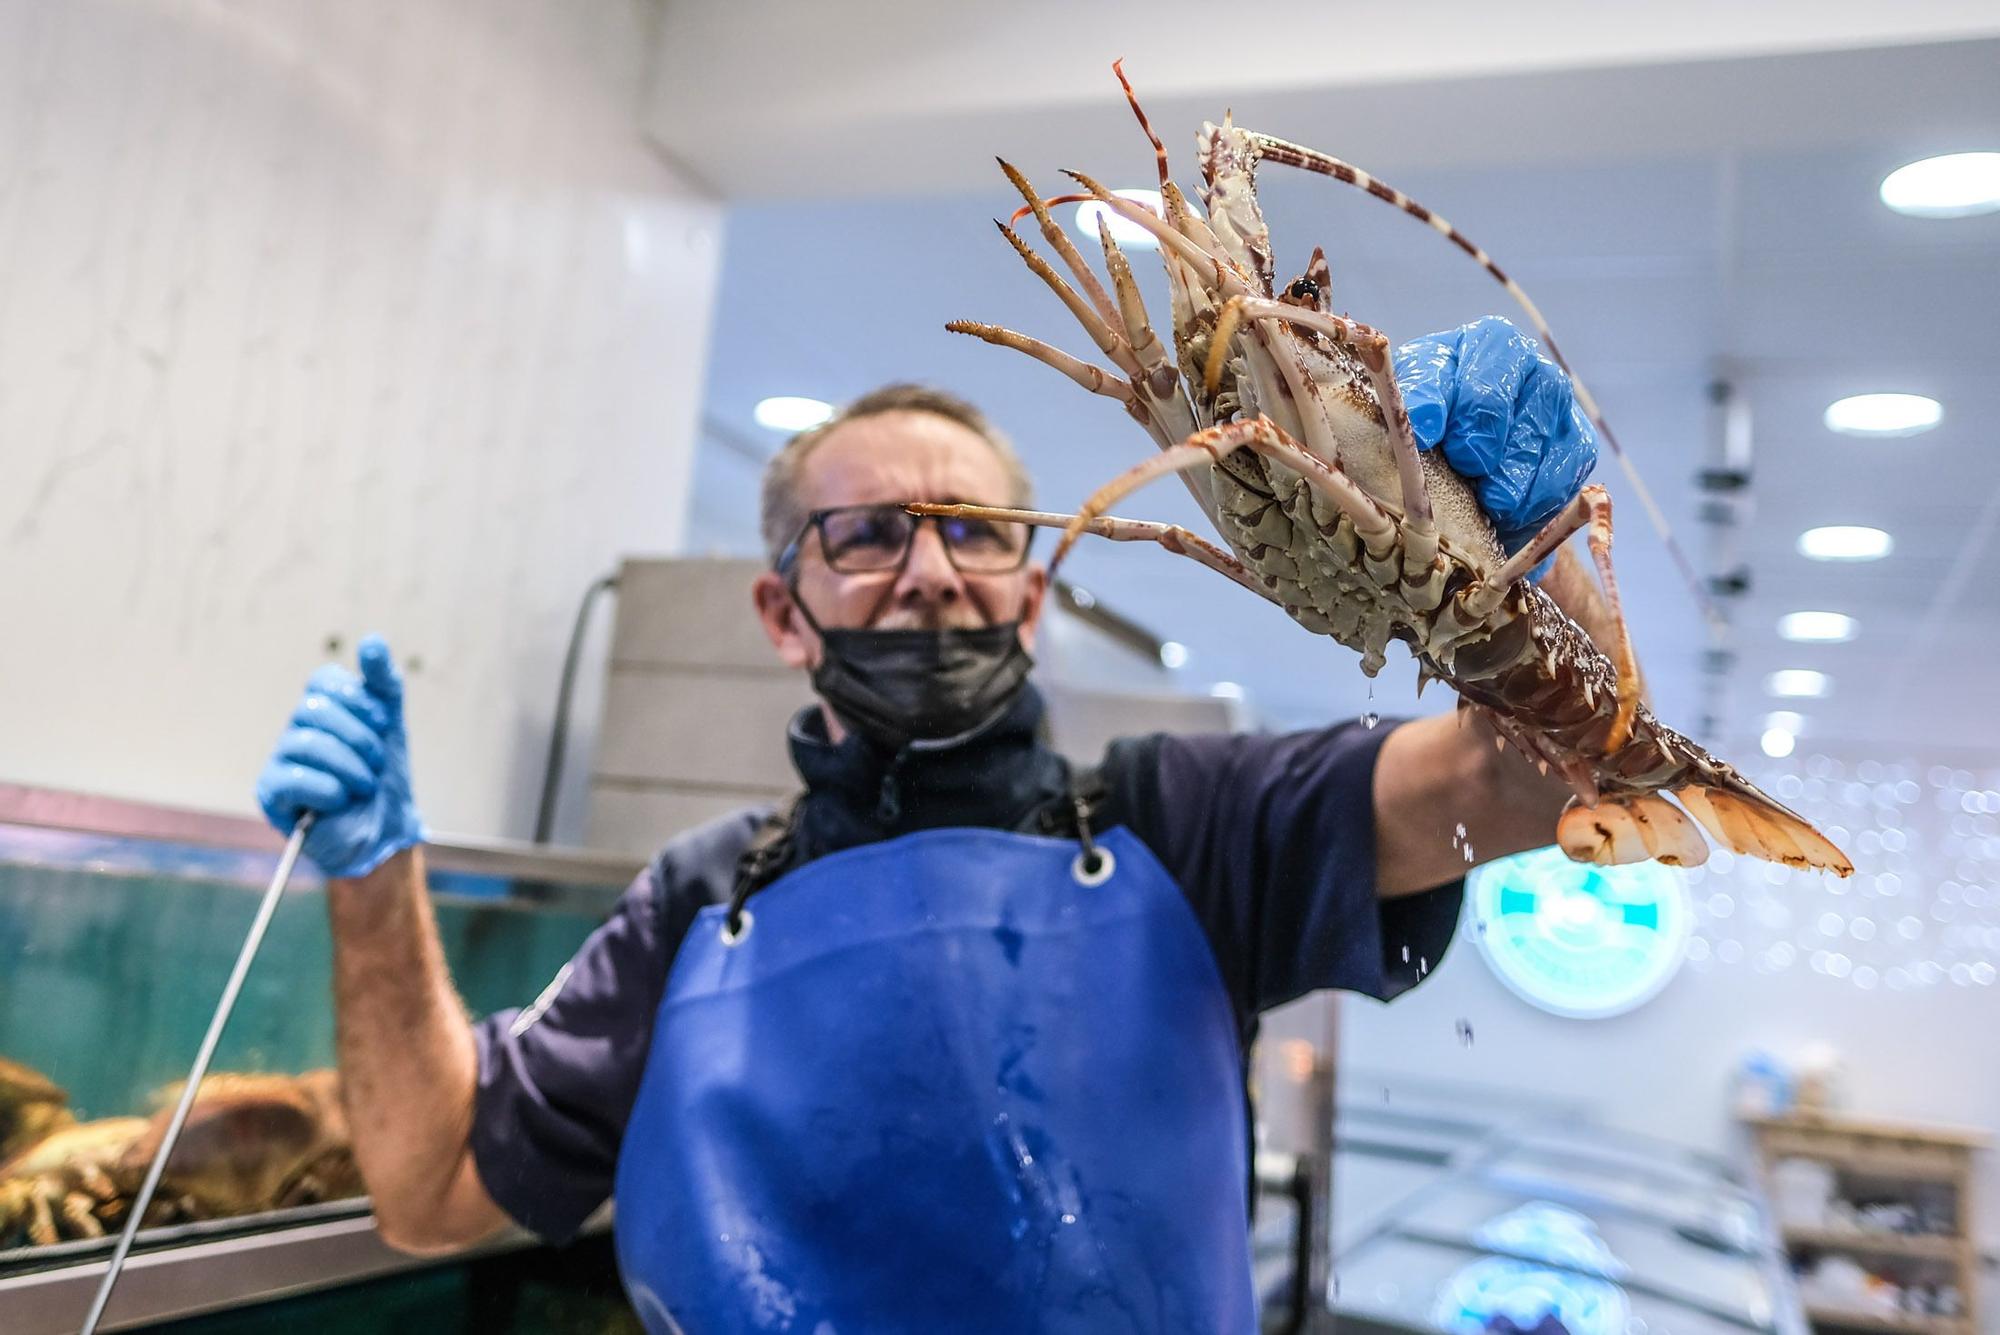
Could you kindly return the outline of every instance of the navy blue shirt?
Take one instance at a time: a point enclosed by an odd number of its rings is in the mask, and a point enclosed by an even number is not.
[[[1340,987],[1386,1000],[1411,987],[1444,954],[1459,913],[1462,881],[1386,901],[1376,896],[1372,787],[1376,757],[1393,724],[1371,729],[1351,723],[1291,734],[1156,735],[1115,741],[1098,767],[1106,789],[1101,825],[1124,824],[1149,847],[1181,887],[1215,954],[1247,1044],[1259,1013],[1316,989]],[[739,859],[770,810],[756,807],[722,818],[670,841],[532,1007],[493,1015],[476,1024],[479,1080],[471,1145],[484,1187],[511,1217],[547,1239],[567,1239],[611,1193],[619,1149],[651,1045],[654,1021],[677,949],[701,907],[728,901]],[[1070,767],[1041,740],[1042,703],[1031,687],[1001,721],[966,742],[887,754],[857,735],[832,744],[816,707],[795,718],[788,740],[807,793],[795,821],[795,857],[802,860],[923,829],[962,825],[1020,829],[1071,789]]]

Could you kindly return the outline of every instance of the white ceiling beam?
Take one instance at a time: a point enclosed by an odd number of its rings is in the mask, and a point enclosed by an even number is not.
[[[2000,90],[2000,9],[1986,0],[1913,0],[1893,7],[1859,0],[1691,0],[1648,6],[1567,0],[1504,6],[1466,0],[1368,7],[1282,0],[1226,5],[1159,0],[1145,8],[1024,0],[1003,6],[960,6],[905,0],[800,5],[789,0],[688,0],[665,7],[647,131],[666,154],[727,198],[769,198],[922,193],[987,187],[994,152],[1037,166],[1143,163],[1143,151],[1108,66],[1119,55],[1172,152],[1188,144],[1197,125],[1233,106],[1239,120],[1361,161],[1409,167],[1630,157],[1637,145],[1675,153],[1989,133]]]

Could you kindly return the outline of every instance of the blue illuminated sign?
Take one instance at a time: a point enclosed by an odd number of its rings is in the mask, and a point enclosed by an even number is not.
[[[1685,887],[1677,872],[1653,862],[1606,868],[1572,861],[1558,849],[1550,848],[1501,859],[1475,870],[1468,879],[1466,914],[1480,950],[1499,979],[1517,995],[1546,1011],[1574,1018],[1599,1018],[1629,1011],[1655,995],[1680,967],[1691,926]]]

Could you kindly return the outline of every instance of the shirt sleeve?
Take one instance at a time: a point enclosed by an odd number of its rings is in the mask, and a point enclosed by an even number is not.
[[[596,930],[529,1008],[494,1013],[474,1025],[478,1062],[478,1084],[470,1143],[482,1183],[496,1202],[521,1225],[551,1241],[566,1241],[610,1194],[623,1132],[644,1068],[671,952],[665,938],[658,863],[641,872],[608,920]]]
[[[1104,768],[1120,813],[1175,877],[1207,934],[1240,1013],[1250,1017],[1314,990],[1335,987],[1387,1000],[1415,986],[1439,961],[1453,936],[1463,894],[1462,878],[1417,894],[1381,899],[1376,888],[1373,776],[1381,745],[1395,725],[1386,721],[1374,729],[1355,723],[1289,734],[1155,736],[1114,742]]]

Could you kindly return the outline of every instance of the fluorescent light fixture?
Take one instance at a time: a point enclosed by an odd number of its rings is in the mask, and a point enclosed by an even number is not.
[[[800,432],[822,424],[833,415],[832,405],[820,400],[794,396],[775,396],[762,399],[755,406],[753,416],[758,425],[774,431]]]
[[[1182,643],[1171,641],[1165,641],[1159,647],[1158,654],[1161,665],[1169,670],[1182,668],[1188,660],[1188,650]]]
[[[1210,686],[1209,693],[1214,698],[1239,701],[1243,699],[1245,692],[1241,685],[1232,681],[1219,681]]]
[[[1889,533],[1876,528],[1860,526],[1826,526],[1807,530],[1798,539],[1798,550],[1808,558],[1825,561],[1869,561],[1883,558],[1893,551],[1893,542]]]
[[[1778,623],[1778,632],[1785,640],[1812,643],[1840,643],[1852,640],[1856,635],[1858,624],[1853,617],[1838,612],[1824,611],[1796,611],[1782,616]]]
[[[1783,758],[1792,754],[1796,745],[1796,738],[1793,733],[1779,729],[1771,729],[1764,732],[1761,739],[1761,748],[1766,756],[1774,758]]]
[[[1880,187],[1881,202],[1893,210],[1910,216],[1938,219],[1958,218],[2000,211],[2000,152],[1968,152],[1931,157],[1908,164],[1887,175]]]
[[[1831,693],[1832,681],[1827,674],[1814,670],[1793,668],[1775,671],[1766,678],[1766,690],[1774,696],[1793,698],[1823,698]]]
[[[1829,405],[1823,416],[1824,425],[1834,433],[1865,438],[1889,438],[1916,435],[1934,428],[1943,420],[1942,406],[1938,401],[1921,395],[1902,393],[1869,393],[1842,398]]]
[[[1099,240],[1098,221],[1100,215],[1105,216],[1112,239],[1124,248],[1155,249],[1158,243],[1153,233],[1094,199],[1078,205],[1074,217],[1074,227],[1089,241]],[[1157,216],[1164,217],[1162,197],[1157,190],[1130,189],[1112,191],[1116,195],[1145,207]]]
[[[1772,711],[1766,715],[1764,725],[1767,730],[1779,730],[1791,733],[1795,736],[1802,733],[1805,721],[1803,715],[1793,711]]]

